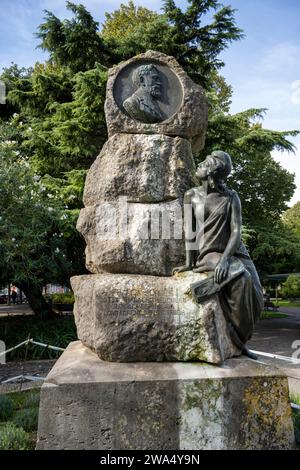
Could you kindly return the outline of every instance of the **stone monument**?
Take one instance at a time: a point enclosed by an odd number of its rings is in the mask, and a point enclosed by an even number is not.
[[[174,59],[158,52],[149,51],[114,67],[109,73],[105,109],[109,138],[88,173],[84,193],[84,204],[77,227],[86,240],[86,262],[90,275],[77,276],[71,279],[76,301],[74,311],[79,341],[70,344],[48,376],[42,388],[37,449],[290,449],[294,440],[288,397],[287,379],[274,369],[240,354],[245,353],[251,356],[245,345],[252,333],[254,322],[260,314],[261,290],[258,276],[240,237],[241,216],[238,195],[226,188],[224,181],[230,170],[230,157],[223,152],[215,152],[196,170],[192,154],[203,147],[207,123],[207,102],[203,89],[192,81]],[[185,205],[192,209],[189,220]]]

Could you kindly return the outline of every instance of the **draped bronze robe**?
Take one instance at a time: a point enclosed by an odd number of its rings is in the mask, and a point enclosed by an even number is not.
[[[244,273],[224,286],[219,294],[220,301],[225,315],[233,342],[241,349],[251,337],[253,332],[255,322],[259,319],[263,308],[263,293],[259,278],[255,267],[243,242],[242,241],[238,249],[233,256],[237,258],[243,263],[245,269]],[[231,208],[234,192],[227,190],[224,194],[220,202],[206,219],[199,220],[199,214],[193,214],[198,219],[197,224],[200,228],[196,235],[196,241],[198,248],[196,266],[199,266],[204,257],[217,253],[221,255],[225,250],[230,237],[231,227]]]

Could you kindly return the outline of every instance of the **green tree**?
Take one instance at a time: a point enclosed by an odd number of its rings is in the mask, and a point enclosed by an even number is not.
[[[120,43],[124,42],[138,29],[136,28],[144,27],[146,23],[155,21],[159,18],[159,14],[141,6],[136,6],[132,0],[130,0],[127,5],[121,3],[120,8],[112,13],[105,13],[105,17],[106,19],[101,30],[101,38],[107,41],[113,40]]]
[[[294,233],[299,239],[299,245],[300,243],[300,201],[290,208],[284,213],[282,218],[284,225]]]
[[[30,77],[33,71],[31,67],[30,68],[20,67],[16,64],[12,63],[10,67],[4,69],[1,75],[1,80],[5,82],[6,88],[6,94],[17,87],[21,79],[25,79]],[[13,114],[19,110],[9,99],[5,104],[0,105],[0,118],[5,119],[9,119]]]
[[[224,64],[219,57],[221,52],[228,47],[231,42],[239,39],[243,36],[242,31],[236,25],[234,15],[235,10],[228,6],[220,6],[217,0],[189,0],[185,13],[171,0],[163,1],[162,14],[158,14],[145,8],[135,6],[131,0],[128,5],[121,4],[120,9],[106,16],[106,20],[100,32],[97,24],[83,5],[77,5],[67,1],[67,7],[74,15],[74,19],[62,21],[49,11],[45,11],[45,22],[40,25],[37,37],[41,40],[40,47],[50,53],[50,62],[63,66],[67,66],[75,73],[93,68],[97,62],[108,67],[132,56],[150,49],[157,50],[174,56],[195,80],[204,84],[210,81],[210,76],[212,72],[220,69]]]
[[[251,230],[251,235],[248,241],[248,246],[252,257],[258,270],[261,275],[273,273],[289,273],[299,271],[300,257],[300,248],[299,239],[285,228],[280,219],[270,223],[264,222],[261,223],[257,222],[255,226]]]
[[[31,158],[31,163],[39,174],[49,174],[60,177],[64,173],[71,170],[89,167],[107,138],[107,133],[104,112],[104,106],[107,72],[101,65],[97,64],[94,69],[73,74],[67,68],[51,64],[37,64],[31,76],[27,78],[18,80],[14,89],[9,92],[8,99],[19,111],[18,120],[23,123],[22,151]],[[6,69],[6,76],[10,73]]]
[[[286,298],[296,298],[300,297],[300,276],[294,275],[290,275],[284,283],[282,284],[280,293]]]
[[[242,30],[236,26],[234,15],[235,10],[228,6],[221,6],[217,0],[189,0],[186,10],[182,11],[173,0],[164,0],[162,9],[163,13],[159,15],[144,8],[136,8],[131,1],[127,6],[122,4],[118,10],[107,16],[100,35],[103,39],[107,50],[113,51],[112,60],[118,62],[150,49],[174,56],[196,82],[202,84],[207,88],[211,83],[213,73],[219,70],[224,64],[220,57],[220,53],[226,49],[232,41],[236,41],[243,37]]]
[[[233,162],[233,173],[229,180],[229,185],[238,192],[242,202],[244,221],[250,226],[256,226],[264,221],[270,225],[273,221],[277,221],[280,215],[287,207],[287,203],[293,195],[295,189],[294,176],[281,167],[272,157],[271,152],[275,150],[294,152],[295,148],[287,137],[296,135],[299,131],[289,131],[283,132],[264,129],[258,120],[262,120],[264,109],[251,109],[234,115],[223,112],[211,112],[207,134],[205,147],[196,158],[196,162],[201,161],[208,153],[218,149],[224,149],[231,155]]]
[[[39,26],[39,30],[36,35],[41,40],[40,47],[45,51],[49,52],[51,63],[65,67],[66,66],[71,69],[73,73],[80,71],[85,71],[94,68],[96,62],[100,62],[104,64],[107,61],[105,48],[102,40],[98,32],[98,24],[84,6],[75,4],[67,0],[66,6],[74,15],[72,19],[62,21],[49,11],[45,10],[44,22]]]
[[[241,37],[241,31],[235,26],[234,11],[228,7],[219,7],[216,0],[202,1],[190,0],[188,8],[183,12],[175,6],[174,2],[164,2],[162,15],[143,8],[134,6],[133,2],[108,15],[100,33],[97,24],[84,6],[67,2],[67,8],[74,14],[71,20],[61,20],[47,10],[45,14],[45,21],[39,28],[38,36],[41,41],[40,46],[49,53],[49,61],[45,64],[36,64],[30,76],[14,68],[6,69],[2,78],[15,86],[9,88],[8,100],[20,114],[20,119],[30,133],[23,133],[22,151],[29,155],[37,173],[61,177],[62,173],[75,169],[89,168],[107,137],[104,113],[104,104],[106,81],[106,67],[151,48],[174,55],[195,79],[219,89],[219,102],[228,98],[228,91],[223,79],[216,72],[223,64],[216,58],[231,42]]]
[[[39,176],[34,173],[27,160],[20,152],[16,140],[10,140],[13,123],[1,123],[0,128],[0,262],[0,283],[9,282],[15,284],[25,293],[31,307],[37,315],[51,315],[52,311],[42,296],[42,288],[46,283],[53,282],[68,283],[70,275],[76,271],[77,267],[68,256],[68,240],[78,236],[73,228],[79,211],[67,210],[59,192]]]

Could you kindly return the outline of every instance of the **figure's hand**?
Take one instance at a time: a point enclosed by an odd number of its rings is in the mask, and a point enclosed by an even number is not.
[[[229,267],[229,263],[227,258],[223,259],[221,259],[219,263],[217,265],[214,272],[214,278],[215,282],[219,284],[226,279],[228,272]]]
[[[172,271],[172,275],[174,275],[174,274],[188,271],[192,270],[192,267],[190,266],[185,265],[183,266],[175,267]]]

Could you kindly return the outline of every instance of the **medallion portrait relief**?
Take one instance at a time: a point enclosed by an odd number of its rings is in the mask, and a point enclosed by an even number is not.
[[[178,78],[172,70],[163,64],[137,61],[121,70],[115,82],[114,89],[114,98],[120,109],[131,118],[140,122],[147,123],[159,123],[164,121],[176,113],[180,107],[183,97],[183,93],[181,84]]]

